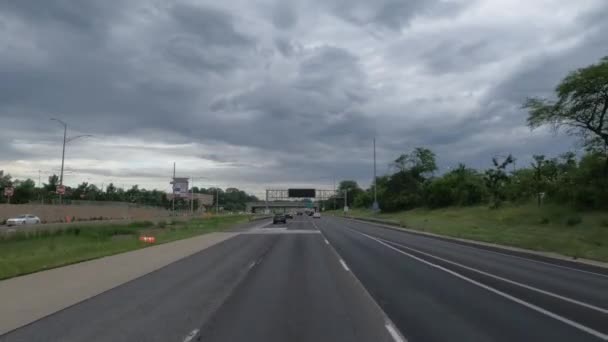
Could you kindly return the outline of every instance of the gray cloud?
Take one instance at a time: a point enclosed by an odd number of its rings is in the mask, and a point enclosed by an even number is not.
[[[218,182],[258,190],[269,184],[329,184],[327,177],[354,178],[366,184],[370,179],[371,139],[378,136],[379,165],[386,165],[397,155],[422,144],[436,150],[443,166],[462,161],[481,168],[488,165],[492,154],[514,152],[524,164],[532,145],[535,153],[557,154],[572,145],[570,139],[524,128],[526,113],[519,109],[524,98],[531,95],[549,96],[556,83],[571,70],[591,63],[608,54],[605,17],[608,5],[601,0],[588,0],[578,7],[555,0],[552,7],[562,8],[564,15],[557,17],[534,3],[516,9],[519,17],[500,17],[495,14],[513,10],[517,6],[488,0],[465,1],[431,0],[332,1],[323,2],[230,0],[222,3],[178,0],[166,3],[149,0],[127,1],[24,1],[0,2],[0,125],[5,129],[0,138],[2,167],[30,176],[32,170],[57,168],[61,127],[48,119],[56,116],[70,123],[70,134],[93,134],[97,137],[69,146],[69,168],[75,170],[68,180],[78,181],[78,173],[102,179],[123,178],[162,188],[168,185],[161,179],[170,173],[171,161],[176,159],[184,175],[203,173]]]
[[[393,30],[398,30],[405,26],[409,25],[410,21],[417,16],[421,15],[426,16],[434,16],[453,15],[463,9],[465,2],[437,0],[380,0],[371,2],[364,0],[333,0],[327,2],[334,14],[335,15],[351,23],[358,25],[372,25]]]

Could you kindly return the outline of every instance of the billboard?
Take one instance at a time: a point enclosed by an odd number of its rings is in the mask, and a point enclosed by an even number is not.
[[[174,178],[173,182],[170,183],[173,185],[172,190],[175,197],[188,197],[189,186],[189,179],[187,178]]]
[[[293,198],[314,198],[316,197],[316,193],[315,189],[288,189],[288,197]]]

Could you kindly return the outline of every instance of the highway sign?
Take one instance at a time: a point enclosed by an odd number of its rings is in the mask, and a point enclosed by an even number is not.
[[[12,197],[14,193],[14,188],[12,187],[5,187],[4,190],[4,196],[7,197]]]
[[[65,194],[65,186],[63,185],[58,185],[56,188],[56,193],[61,195]]]
[[[288,197],[293,198],[314,198],[316,197],[316,193],[315,189],[288,189]]]

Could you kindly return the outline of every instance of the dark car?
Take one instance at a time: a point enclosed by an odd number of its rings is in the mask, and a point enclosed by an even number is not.
[[[292,219],[294,218],[293,215],[294,214],[288,213],[285,214],[287,220],[288,219]]]
[[[281,214],[275,214],[273,218],[273,224],[276,224],[280,222],[285,224],[287,219],[285,214],[279,213]]]
[[[298,211],[297,214],[297,216],[301,216],[304,214],[300,211]]]

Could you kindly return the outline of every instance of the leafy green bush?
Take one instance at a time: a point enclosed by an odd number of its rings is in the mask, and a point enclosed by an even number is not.
[[[574,226],[579,224],[582,222],[582,218],[579,216],[570,216],[566,221],[566,225],[570,226]]]

